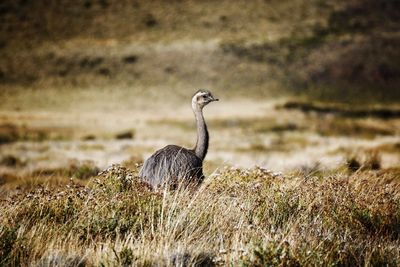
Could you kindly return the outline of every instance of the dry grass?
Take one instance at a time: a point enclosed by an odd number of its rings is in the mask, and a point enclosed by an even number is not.
[[[24,266],[35,264],[42,266],[110,266],[114,265],[155,266],[208,266],[213,265],[274,266],[327,265],[356,266],[364,265],[379,266],[398,266],[400,262],[399,244],[400,232],[400,189],[394,173],[388,171],[382,172],[360,171],[350,175],[338,173],[321,178],[312,175],[285,177],[263,169],[226,169],[211,176],[197,192],[183,189],[173,192],[153,192],[136,178],[137,170],[132,172],[119,167],[112,167],[101,176],[92,179],[86,187],[71,183],[56,190],[42,187],[3,201],[1,206],[0,249],[1,265]]]
[[[4,144],[9,143],[20,141],[33,141],[56,140],[65,140],[70,139],[73,135],[73,129],[65,127],[53,127],[55,128],[47,127],[28,127],[25,125],[18,125],[11,123],[0,124],[0,144]]]
[[[141,1],[116,3],[108,0],[106,6],[91,0],[77,5],[64,0],[50,6],[44,1],[19,3],[7,0],[1,7],[0,17],[4,23],[0,24],[0,54],[4,60],[0,61],[0,98],[8,100],[5,106],[23,110],[25,106],[45,106],[51,108],[60,104],[67,108],[77,99],[63,103],[56,98],[51,101],[41,97],[44,93],[58,96],[61,91],[69,91],[79,87],[79,100],[88,95],[80,91],[107,91],[109,87],[134,89],[136,93],[152,91],[149,96],[159,95],[173,88],[177,95],[183,95],[194,83],[204,87],[217,88],[225,96],[269,96],[273,94],[291,93],[306,95],[312,98],[362,103],[366,100],[374,102],[378,99],[394,103],[398,102],[399,53],[397,48],[399,41],[397,30],[399,22],[396,12],[397,3],[366,0],[357,0],[350,3],[339,1],[324,3],[318,0],[256,1],[250,4],[244,0],[211,2],[193,1],[183,1],[171,3]],[[12,103],[17,100],[24,101],[25,105],[17,106]]]
[[[59,188],[60,186],[64,186],[68,184],[73,180],[76,184],[85,184],[89,178],[97,176],[99,172],[99,168],[95,166],[93,162],[89,161],[80,162],[76,161],[71,161],[67,166],[58,168],[39,169],[29,172],[17,172],[18,168],[9,170],[10,171],[0,173],[0,198],[4,198],[20,194],[24,194],[39,187],[45,187],[51,190]]]
[[[11,173],[0,175],[0,266],[213,266],[400,266],[400,174],[398,164],[399,111],[398,106],[399,65],[397,4],[372,0],[336,1],[325,3],[319,0],[263,1],[179,1],[168,3],[161,1],[83,1],[79,4],[63,0],[58,2],[6,0],[0,7],[0,55],[4,59],[0,63],[0,167]],[[296,168],[300,174],[278,175],[263,169],[226,169],[212,174],[198,191],[153,192],[137,179],[137,168],[147,153],[167,142],[192,146],[194,130],[191,110],[180,107],[191,95],[196,86],[210,88],[222,100],[208,118],[212,147],[204,168],[209,174],[223,163],[252,166],[258,163],[284,169]],[[291,102],[296,110],[276,109],[266,103],[274,95],[284,96],[288,93],[306,98],[350,102],[351,106]],[[115,167],[96,177],[98,168],[94,164],[53,167],[71,157],[120,162],[125,159],[114,155],[136,155],[122,162],[132,171]],[[318,163],[329,155],[349,155],[346,166],[336,167],[337,157]],[[363,104],[381,100],[394,103],[393,107],[371,108]],[[31,174],[19,176],[19,172],[30,170]],[[77,142],[78,138],[92,142]]]

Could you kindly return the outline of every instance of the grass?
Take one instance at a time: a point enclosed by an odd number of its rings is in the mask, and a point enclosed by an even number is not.
[[[245,147],[239,147],[235,149],[237,152],[252,153],[265,153],[273,151],[276,152],[288,152],[295,151],[300,149],[304,149],[308,145],[307,141],[304,137],[300,136],[287,134],[288,135],[278,135],[272,138],[270,143],[266,144],[262,140],[256,139],[252,141]]]
[[[90,161],[86,161],[80,162],[73,159],[67,166],[62,168],[46,169],[41,169],[34,171],[31,175],[39,177],[40,176],[48,177],[55,176],[67,177],[81,179],[87,179],[91,177],[97,176],[99,172],[99,168],[95,166],[94,162]]]
[[[390,124],[371,123],[371,122],[367,120],[363,120],[345,119],[332,118],[321,116],[316,120],[316,124],[312,126],[316,132],[323,136],[355,136],[365,138],[374,138],[377,136],[387,136],[396,135],[396,128],[391,126]]]
[[[264,169],[224,169],[208,178],[203,186],[196,192],[183,188],[173,192],[154,192],[137,179],[137,170],[130,171],[121,167],[114,166],[93,179],[85,186],[72,183],[54,190],[42,186],[4,200],[1,206],[0,247],[1,265],[16,266],[57,263],[57,265],[92,266],[132,265],[137,266],[187,266],[191,265],[204,266],[216,265],[267,266],[337,265],[344,266],[368,265],[375,266],[398,266],[400,262],[398,247],[400,242],[400,190],[398,183],[393,182],[396,174],[388,171],[383,175],[373,171],[361,171],[350,174],[338,173],[323,177],[311,176],[283,176]]]
[[[139,0],[134,3],[114,3],[109,1],[104,5],[89,1],[78,5],[62,1],[58,4],[49,6],[44,1],[16,3],[8,0],[1,7],[0,17],[5,22],[0,25],[0,53],[4,59],[0,65],[0,98],[8,100],[5,106],[23,110],[27,105],[54,107],[61,101],[45,88],[55,89],[57,97],[60,91],[78,87],[98,90],[113,86],[118,92],[123,86],[142,94],[150,87],[160,95],[172,87],[178,96],[187,92],[194,84],[215,89],[225,96],[251,96],[258,99],[273,94],[304,95],[314,99],[335,100],[342,102],[373,102],[377,100],[395,103],[399,100],[398,88],[399,61],[397,28],[399,23],[395,11],[398,5],[389,1],[379,2],[368,0],[357,0],[351,3],[336,0],[328,4],[318,0],[274,1],[257,1],[249,5],[246,1],[238,0],[233,5],[230,1],[206,2],[186,1],[166,4],[156,1],[151,3]],[[11,103],[18,99],[27,101],[25,105],[16,106]],[[65,101],[62,105],[67,108],[76,101]],[[51,102],[43,94],[53,95]],[[35,102],[27,97],[27,93],[35,98]]]
[[[320,104],[322,103],[305,102],[295,101],[289,101],[283,104],[282,108],[287,109],[295,109],[300,110],[307,113],[311,112],[315,112],[321,114],[333,114],[341,117],[348,118],[362,118],[371,117],[383,119],[400,118],[400,111],[394,107],[372,107],[362,108],[358,107],[354,108],[349,105],[338,104],[328,103]]]
[[[304,114],[304,117],[296,118],[295,123],[291,117],[293,113],[285,113],[290,111],[277,106],[276,111],[280,116],[278,119],[275,114],[267,114],[251,118],[212,119],[207,120],[210,128],[220,130],[228,130],[233,131],[239,129],[246,134],[275,134],[279,136],[286,133],[301,133],[314,132],[323,136],[354,136],[368,138],[373,138],[377,136],[391,136],[397,134],[398,122],[398,118],[386,118],[370,116],[369,111],[365,111],[366,114],[360,117],[348,117],[333,113],[303,111],[296,114]],[[164,119],[162,120],[154,120],[149,123],[156,125],[167,125],[187,131],[194,129],[194,122],[188,120]],[[351,110],[348,107],[348,113],[354,112],[358,114],[358,110]],[[394,113],[397,109],[386,109],[391,114],[389,110]],[[329,105],[327,105],[326,109],[329,109]]]
[[[70,139],[73,135],[73,130],[69,128],[63,127],[53,127],[55,128],[47,127],[28,127],[24,125],[18,125],[11,123],[0,124],[0,145],[20,141],[34,141],[57,140],[66,140]]]
[[[80,4],[19,1],[6,0],[0,7],[0,56],[0,97],[1,103],[0,144],[6,153],[1,157],[0,167],[16,173],[0,174],[0,266],[228,266],[400,266],[400,170],[398,166],[385,169],[385,157],[398,155],[398,142],[378,142],[381,137],[397,137],[399,133],[398,87],[399,65],[397,4],[392,1],[355,0],[350,3],[313,1],[234,1],[180,1],[166,4],[146,1],[122,2],[85,0]],[[290,152],[297,151],[310,158],[306,148],[328,145],[349,136],[332,154],[349,154],[346,165],[329,171],[317,161],[303,166],[297,173],[283,175],[263,169],[222,169],[213,173],[198,190],[152,191],[137,178],[137,168],[143,160],[141,152],[151,150],[144,145],[122,147],[135,155],[121,164],[128,168],[112,167],[97,177],[98,169],[93,163],[78,163],[62,168],[44,169],[19,176],[19,171],[41,161],[57,161],[50,152],[53,145],[63,140],[62,146],[71,151],[77,138],[97,141],[78,143],[77,151],[100,152],[108,148],[102,139],[132,139],[136,141],[164,138],[190,145],[187,132],[195,130],[192,119],[180,119],[164,111],[175,111],[192,93],[194,87],[209,87],[230,108],[235,104],[236,114],[251,107],[228,101],[247,99],[265,102],[273,95],[293,95],[308,101],[317,99],[325,102],[288,102],[285,109],[262,109],[246,117],[223,114],[207,120],[212,137],[210,153],[233,151],[258,157],[265,155],[273,159],[279,153],[283,162],[290,162]],[[375,146],[360,153],[350,142],[363,139]],[[210,158],[205,164],[206,173],[213,172],[225,160],[222,155],[220,161]],[[366,106],[377,101],[394,103],[393,108]],[[38,159],[25,157],[31,149],[39,152]],[[55,127],[42,125],[48,119]],[[151,126],[151,131],[142,126],[143,121]],[[136,120],[147,113],[150,119]],[[172,127],[182,131],[170,133]],[[328,141],[319,145],[319,139]]]

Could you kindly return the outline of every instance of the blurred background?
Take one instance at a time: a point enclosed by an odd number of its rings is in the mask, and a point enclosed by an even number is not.
[[[49,176],[61,173],[83,179],[96,174],[98,170],[115,163],[133,167],[157,149],[171,143],[190,147],[194,145],[196,133],[190,100],[196,89],[207,88],[222,101],[206,106],[205,113],[211,136],[210,150],[204,165],[208,174],[224,166],[251,167],[257,165],[276,171],[314,173],[321,170],[400,169],[400,0],[334,0],[330,1],[312,0],[215,1],[69,0],[2,0],[0,7],[0,184],[12,177]]]

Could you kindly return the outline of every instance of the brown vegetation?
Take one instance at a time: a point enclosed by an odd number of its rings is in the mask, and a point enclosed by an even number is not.
[[[400,266],[400,183],[399,36],[399,1],[383,0],[322,1],[318,0],[218,1],[129,1],[87,0],[81,1],[5,0],[0,3],[0,171],[0,266],[389,266]],[[175,191],[153,191],[137,177],[138,168],[148,153],[170,142],[190,147],[196,132],[187,98],[200,87],[212,89],[221,99],[220,105],[206,114],[211,138],[211,149],[204,167],[207,178],[198,191],[181,188]],[[282,170],[284,174],[260,168],[244,168],[256,164]],[[111,163],[121,162],[124,167],[112,166],[98,175],[99,168]],[[286,100],[288,95],[294,100],[278,106],[277,101]],[[271,100],[271,95],[285,98]]]
[[[400,110],[394,107],[382,107],[356,108],[352,107],[343,105],[338,105],[323,103],[325,104],[320,104],[309,102],[289,101],[282,105],[282,108],[300,110],[307,113],[311,112],[315,112],[321,114],[330,114],[347,118],[366,118],[370,117],[384,119],[400,118]]]
[[[0,252],[3,265],[51,264],[64,265],[70,262],[80,266],[107,265],[134,265],[138,266],[158,265],[181,266],[198,265],[203,266],[232,264],[249,266],[282,265],[299,266],[306,265],[397,266],[400,262],[399,247],[400,227],[399,207],[400,193],[399,183],[390,182],[396,177],[390,171],[383,175],[369,171],[358,172],[352,175],[336,174],[322,178],[314,176],[281,176],[262,169],[228,169],[212,176],[200,190],[194,193],[183,189],[175,192],[151,192],[148,187],[137,180],[136,173],[119,167],[112,167],[101,176],[92,179],[88,186],[80,186],[73,183],[51,191],[46,187],[41,187],[2,201],[1,210],[2,216],[0,230],[1,241]]]
[[[45,1],[23,1],[17,2],[7,0],[0,7],[0,54],[3,59],[0,64],[0,85],[7,86],[23,85],[45,87],[107,85],[135,86],[150,85],[158,87],[163,84],[183,90],[194,83],[208,84],[222,93],[252,92],[267,95],[272,92],[300,94],[319,99],[343,101],[358,101],[361,94],[362,100],[394,102],[399,99],[398,89],[400,74],[397,30],[400,21],[396,11],[399,7],[397,2],[388,0],[377,2],[372,0],[336,1],[325,3],[318,1],[259,1],[249,4],[245,1],[220,1],[216,2],[180,1],[166,4],[161,1],[137,1],[133,4],[129,2],[99,1],[85,1],[80,4],[62,0],[49,4]]]

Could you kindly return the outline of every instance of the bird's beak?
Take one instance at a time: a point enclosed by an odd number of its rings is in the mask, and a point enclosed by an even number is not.
[[[212,98],[211,102],[212,100],[212,102],[215,101],[219,101],[219,99],[217,98]]]

